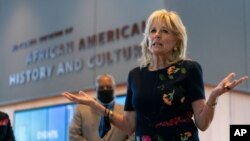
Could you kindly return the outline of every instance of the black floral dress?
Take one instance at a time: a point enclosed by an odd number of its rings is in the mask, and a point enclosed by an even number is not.
[[[135,140],[138,141],[199,141],[198,132],[193,120],[193,112],[191,104],[194,100],[205,99],[202,72],[201,66],[197,62],[189,60],[183,60],[166,68],[155,71],[149,71],[148,67],[141,68],[137,67],[129,72],[128,81],[127,97],[125,104],[125,111],[136,111],[136,124]]]

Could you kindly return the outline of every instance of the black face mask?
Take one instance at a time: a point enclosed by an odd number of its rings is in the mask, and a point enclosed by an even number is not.
[[[111,102],[114,98],[114,90],[112,89],[110,90],[98,90],[97,93],[97,99],[103,103],[103,104],[107,104]]]

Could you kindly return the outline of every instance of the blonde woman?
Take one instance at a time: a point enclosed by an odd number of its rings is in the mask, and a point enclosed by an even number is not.
[[[129,72],[128,79],[128,86],[125,107],[125,111],[123,115],[110,111],[106,112],[105,108],[90,97],[86,93],[82,92],[78,95],[73,95],[67,92],[62,94],[71,101],[87,105],[96,110],[101,114],[109,117],[112,123],[119,128],[130,134],[135,133],[135,137],[136,141],[199,141],[198,130],[205,131],[209,126],[213,118],[217,100],[219,96],[232,89],[242,82],[246,81],[247,75],[238,79],[234,79],[235,75],[233,72],[227,75],[212,91],[208,98],[205,98],[202,72],[202,68],[198,62],[186,59],[187,33],[182,21],[176,12],[161,9],[155,11],[149,16],[147,21],[143,40],[141,44],[142,48],[142,56],[140,60],[140,65]]]

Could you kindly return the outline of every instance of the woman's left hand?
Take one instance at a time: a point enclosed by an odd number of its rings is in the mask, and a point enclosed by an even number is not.
[[[224,93],[229,91],[235,87],[248,79],[248,76],[244,76],[238,79],[234,79],[234,78],[236,74],[234,73],[229,73],[231,74],[227,74],[229,75],[227,76],[214,88],[213,92],[215,95],[215,97],[217,97],[223,94]]]

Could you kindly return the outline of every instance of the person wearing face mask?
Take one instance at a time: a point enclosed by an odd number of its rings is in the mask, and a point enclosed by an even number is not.
[[[0,141],[15,141],[15,138],[11,123],[9,117],[7,113],[0,111]]]
[[[70,125],[69,132],[69,137],[70,141],[127,141],[131,140],[131,136],[130,138],[126,133],[115,127],[109,123],[109,118],[101,115],[96,111],[88,106],[80,104],[78,104],[74,113],[74,115]],[[96,78],[95,84],[96,92],[96,101],[108,109],[109,109],[118,113],[122,114],[123,112],[124,107],[121,105],[115,103],[115,97],[114,93],[115,85],[115,81],[113,77],[111,75],[107,74],[101,74],[103,75],[98,75]],[[82,92],[80,90],[79,94],[80,96]]]

